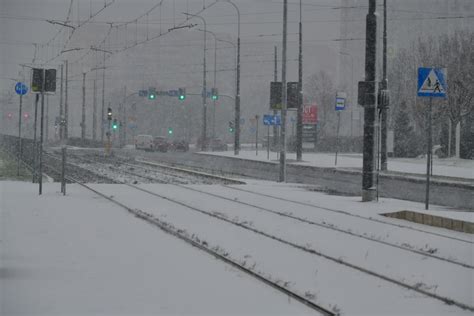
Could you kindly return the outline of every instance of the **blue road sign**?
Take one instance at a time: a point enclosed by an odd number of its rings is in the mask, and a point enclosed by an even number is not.
[[[19,95],[24,95],[26,94],[28,90],[27,86],[23,83],[22,82],[18,82],[15,86],[15,92]]]
[[[446,68],[418,68],[418,89],[417,95],[421,97],[440,97],[445,98],[447,89],[446,83],[447,75]]]
[[[336,98],[335,110],[338,111],[345,110],[345,98]]]
[[[148,90],[139,90],[138,95],[141,97],[147,97],[148,95]]]
[[[266,125],[281,125],[281,117],[278,115],[263,115],[263,124]]]
[[[273,115],[263,115],[263,124],[266,125],[272,125],[273,119]]]

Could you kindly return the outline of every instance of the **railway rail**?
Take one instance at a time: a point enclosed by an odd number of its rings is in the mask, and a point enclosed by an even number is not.
[[[390,276],[385,275],[366,268],[362,266],[354,264],[340,258],[329,255],[323,252],[285,239],[269,233],[242,222],[230,219],[215,212],[206,210],[159,193],[151,191],[130,183],[122,183],[132,188],[168,201],[199,213],[219,220],[239,227],[291,247],[295,248],[304,252],[312,254],[361,272],[424,295],[438,300],[450,305],[454,305],[465,310],[474,311],[474,307],[459,301],[457,301],[422,288],[416,284],[410,284]],[[433,255],[413,250],[389,243],[383,242],[385,245],[434,259],[443,261],[470,269],[474,268],[472,265]],[[143,167],[147,172],[144,174],[121,169],[124,165],[130,167],[137,168],[137,164],[131,164],[122,162],[120,167],[113,167],[112,169],[118,172],[124,172],[128,174],[150,180],[154,177],[149,175],[153,170]],[[265,209],[265,211],[270,212],[276,215],[298,220],[313,225],[326,228],[318,223],[312,222],[286,214],[279,214],[272,210]],[[170,183],[175,186],[219,198],[224,197],[215,194],[188,187],[181,184]],[[232,199],[224,198],[229,201],[257,208],[263,210],[260,206],[250,204],[245,202],[237,201]],[[365,237],[352,234],[350,235],[380,243],[380,241]],[[350,233],[347,231],[342,231],[333,227],[331,229],[344,233]]]

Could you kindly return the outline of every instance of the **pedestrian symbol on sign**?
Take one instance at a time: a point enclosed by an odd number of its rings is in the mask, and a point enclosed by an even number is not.
[[[427,97],[446,97],[446,70],[442,68],[419,68],[418,73],[418,96]]]

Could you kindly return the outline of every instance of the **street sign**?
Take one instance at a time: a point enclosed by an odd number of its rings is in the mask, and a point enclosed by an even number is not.
[[[303,124],[308,125],[313,125],[317,124],[317,105],[315,104],[311,104],[313,105],[305,105],[303,108]]]
[[[345,106],[346,94],[345,92],[337,92],[336,96],[336,100],[335,109],[336,111],[340,111],[345,110]]]
[[[22,82],[18,82],[15,86],[15,92],[19,95],[24,95],[26,94],[28,90],[27,86],[23,83]]]
[[[345,109],[345,99],[343,98],[336,98],[335,110],[338,111],[346,110]]]
[[[267,126],[272,125],[277,125],[277,126],[281,125],[281,117],[278,115],[263,115],[263,124]]]
[[[446,83],[447,75],[446,68],[423,68],[419,67],[418,70],[418,91],[417,95],[421,97],[441,97],[445,98],[447,89]]]
[[[148,95],[148,90],[139,90],[138,95],[141,97],[147,97]]]

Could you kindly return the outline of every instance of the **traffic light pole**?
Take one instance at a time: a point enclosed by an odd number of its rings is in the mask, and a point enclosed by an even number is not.
[[[60,67],[60,90],[59,109],[59,119],[60,117],[59,126],[59,139],[62,140],[63,138],[64,127],[63,124],[63,115],[64,117],[63,108],[63,73],[64,69],[63,68],[63,64],[61,64]]]
[[[32,182],[35,183],[37,179],[37,117],[39,97],[39,94],[36,94],[35,99],[35,110],[34,129],[33,156],[33,175]]]
[[[68,60],[66,60],[65,63],[65,95],[64,112],[64,116],[65,118],[63,136],[66,141],[68,138]]]
[[[388,88],[387,65],[387,0],[384,0],[384,19],[383,42],[383,73],[382,90],[386,94],[382,97],[381,110],[381,170],[386,171],[388,166],[387,157],[387,148],[388,126],[388,115],[389,99]]]
[[[287,62],[286,64],[287,52],[287,19],[288,11],[287,13],[288,0],[284,0],[283,17],[283,33],[282,56],[282,98],[281,121],[281,142],[280,163],[279,182],[286,182],[286,126],[287,104],[287,91],[286,70]]]
[[[43,68],[43,80],[41,92],[41,103],[40,134],[39,156],[39,179],[38,177],[39,185],[39,195],[43,194],[42,193],[42,167],[43,147],[43,143],[44,121],[44,100],[45,80],[46,82],[45,75],[45,71]]]
[[[302,34],[302,0],[300,0],[300,11],[299,34],[299,57],[298,62],[299,66],[298,77],[298,101],[297,114],[296,137],[296,153],[297,161],[302,161],[302,144],[303,122],[303,57]]]
[[[365,72],[365,78],[366,88],[364,97],[365,101],[364,107],[364,131],[363,154],[362,196],[362,201],[373,201],[375,198],[375,181],[374,177],[375,153],[375,128],[376,106],[376,86],[375,82],[376,76],[376,41],[377,29],[376,0],[369,0],[369,11],[366,18],[366,49]]]

